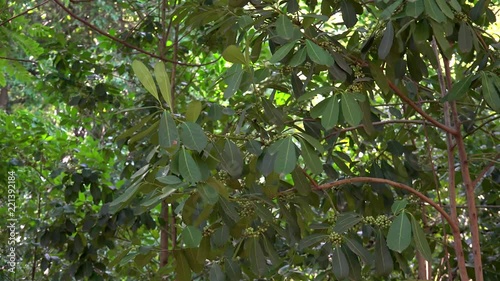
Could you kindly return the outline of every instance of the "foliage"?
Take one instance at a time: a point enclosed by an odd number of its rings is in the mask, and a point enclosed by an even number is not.
[[[18,265],[15,276],[1,271],[2,278],[46,280],[161,280],[401,280],[424,279],[422,261],[431,264],[435,278],[475,276],[475,280],[498,280],[498,228],[495,220],[499,182],[497,129],[500,110],[499,34],[489,32],[498,8],[492,1],[433,0],[361,1],[354,0],[312,1],[158,1],[93,1],[93,5],[56,0],[22,15],[32,2],[5,7],[18,17],[0,14],[0,32],[9,35],[0,39],[1,87],[8,89],[10,104],[0,116],[0,148],[2,152],[2,177],[14,169],[18,180],[16,217],[21,230],[17,241]],[[19,32],[27,24],[33,29],[26,34]],[[1,208],[2,217],[8,214],[7,206]]]

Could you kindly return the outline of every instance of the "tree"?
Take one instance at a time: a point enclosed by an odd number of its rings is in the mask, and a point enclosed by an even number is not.
[[[41,90],[46,101],[41,109],[56,108],[60,114],[57,127],[46,123],[31,128],[38,145],[31,146],[17,124],[37,116],[19,109],[2,116],[2,147],[11,166],[3,174],[16,169],[18,175],[37,172],[48,189],[19,190],[22,199],[38,194],[40,203],[22,202],[46,216],[22,234],[39,242],[23,256],[22,267],[36,278],[38,265],[49,277],[100,280],[117,278],[137,280],[256,280],[389,280],[445,278],[464,280],[498,280],[498,247],[494,217],[498,199],[497,132],[500,107],[498,33],[490,34],[497,7],[490,1],[431,0],[401,1],[237,1],[173,1],[112,3],[96,1],[96,8],[76,1],[69,4],[55,0],[42,6],[51,19],[60,13],[72,17],[55,26],[67,36],[43,42],[35,33],[13,42],[40,41],[38,70],[50,83],[19,81],[13,70],[8,70],[6,84]],[[31,16],[8,17],[0,28],[15,30],[18,18],[57,38],[56,34],[35,24],[49,22],[35,13]],[[53,149],[39,157],[19,154],[19,149],[33,149],[42,144]],[[66,145],[62,132],[56,142],[43,141],[61,128],[75,128]],[[67,51],[50,55],[50,46],[62,47],[67,42]],[[25,239],[21,244],[24,254],[31,248]],[[109,11],[109,18],[97,18],[102,10]],[[23,58],[23,53],[13,51],[11,59]],[[59,165],[41,165],[46,158]],[[94,146],[103,148],[103,154],[95,153]],[[27,8],[15,6],[19,14]],[[56,150],[64,144],[69,150]]]

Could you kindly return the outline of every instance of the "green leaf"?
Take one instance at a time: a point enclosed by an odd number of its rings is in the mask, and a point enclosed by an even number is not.
[[[424,3],[425,11],[428,16],[434,20],[439,23],[442,23],[446,21],[446,17],[445,16],[438,6],[435,0],[425,0]]]
[[[341,98],[342,112],[345,119],[351,126],[355,126],[359,125],[363,117],[363,113],[358,103],[355,99],[352,94],[348,93],[344,93]]]
[[[383,20],[388,20],[393,14],[403,1],[404,0],[397,0],[390,5],[380,14],[380,18]]]
[[[323,170],[322,163],[321,159],[319,157],[312,147],[302,139],[299,139],[299,140],[301,144],[301,153],[304,160],[306,169],[310,169],[313,174],[321,174]]]
[[[405,199],[401,200],[397,200],[392,204],[391,208],[392,212],[394,215],[398,215],[402,210],[404,210],[408,203],[409,202]]]
[[[354,26],[357,22],[357,18],[354,6],[353,6],[352,2],[351,2],[347,0],[342,0],[341,3],[341,10],[343,21],[347,28],[350,28]]]
[[[386,276],[390,274],[393,270],[394,264],[385,240],[380,230],[379,229],[376,233],[375,254],[374,252],[375,258],[375,272],[377,275]]]
[[[227,87],[224,92],[224,98],[227,99],[231,98],[238,90],[241,84],[244,73],[241,64],[234,64],[226,73],[227,77],[223,80],[227,83]]]
[[[449,3],[450,5],[455,11],[460,12],[461,12],[461,4],[456,0],[450,0]]]
[[[225,245],[229,240],[230,236],[229,228],[227,225],[223,225],[223,226],[216,229],[211,236],[211,240],[213,244],[217,247],[221,247]]]
[[[470,26],[465,22],[461,22],[460,25],[458,36],[458,43],[460,52],[465,53],[467,53],[471,51],[473,46],[473,32]]]
[[[164,111],[161,117],[158,135],[159,139],[159,143],[162,148],[168,148],[177,145],[179,137],[178,131],[174,120],[170,114]]]
[[[311,184],[306,177],[302,171],[301,167],[296,167],[292,173],[293,184],[299,195],[305,196],[309,195],[311,191]]]
[[[359,260],[355,254],[351,251],[347,249],[344,247],[343,249],[347,259],[349,266],[349,280],[354,281],[358,281],[363,280],[361,272],[362,272],[361,266]]]
[[[235,178],[239,177],[242,173],[244,164],[243,161],[243,156],[240,150],[236,144],[229,140],[226,140],[223,152],[221,156],[222,160],[222,166],[231,176]]]
[[[169,185],[176,185],[181,183],[183,181],[177,177],[173,175],[168,175],[166,176],[156,177],[156,181],[157,180],[162,183]]]
[[[334,64],[334,60],[331,54],[316,44],[312,41],[308,39],[306,41],[306,45],[307,53],[310,59],[315,63],[321,65],[331,66]]]
[[[348,238],[344,241],[349,248],[354,253],[361,258],[366,265],[371,266],[373,263],[373,255],[365,248],[364,248],[362,244],[356,240],[352,238]]]
[[[320,94],[325,95],[323,94],[328,94],[335,90],[335,87],[328,86],[324,86],[304,94],[297,99],[300,103],[300,101],[310,100],[314,98],[316,96]],[[318,115],[319,116],[322,114]]]
[[[219,201],[219,203],[223,210],[225,215],[226,215],[232,220],[237,223],[240,219],[239,215],[234,206],[231,202],[222,197],[221,197]]]
[[[289,52],[293,49],[295,45],[295,41],[293,41],[282,46],[273,54],[270,60],[270,63],[277,63],[282,60],[285,56],[287,56]]]
[[[276,24],[276,31],[278,35],[279,36],[287,40],[292,39],[293,35],[294,26],[292,22],[286,15],[283,14],[278,17]]]
[[[155,83],[151,74],[147,67],[140,61],[138,60],[134,60],[132,64],[132,67],[134,72],[138,78],[139,80],[149,93],[153,95],[158,101],[160,101]]]
[[[381,67],[376,64],[372,62],[370,64],[370,74],[371,72],[373,78],[376,82],[379,88],[385,93],[389,93],[390,91],[390,87],[387,80],[387,75],[386,77],[381,68]]]
[[[500,113],[500,78],[497,76],[491,77],[487,72],[481,72],[482,89],[482,93],[484,98],[487,103],[492,109],[498,113]]]
[[[321,121],[321,125],[327,130],[329,130],[336,126],[338,123],[340,112],[340,105],[339,100],[337,96],[334,96],[330,97],[328,102],[323,111]]]
[[[215,281],[225,281],[226,279],[226,277],[219,264],[215,263],[213,263],[210,269],[209,273],[208,280]]]
[[[255,237],[250,237],[245,240],[245,252],[248,254],[251,268],[253,272],[259,276],[261,276],[265,274],[267,270],[266,258],[265,257],[259,242],[259,239]]]
[[[247,64],[247,62],[243,54],[240,50],[236,45],[230,45],[223,51],[222,55],[225,60],[236,64]]]
[[[182,231],[182,236],[184,244],[187,248],[195,248],[199,246],[202,238],[202,233],[197,227],[193,226],[186,226]]]
[[[202,109],[202,105],[201,101],[196,100],[192,100],[188,105],[186,111],[186,121],[195,122],[198,118],[200,114]]]
[[[277,151],[277,156],[274,167],[274,171],[279,174],[281,173],[286,174],[291,173],[294,169],[296,165],[297,157],[294,143],[292,137],[288,136],[290,137],[285,138]]]
[[[206,184],[202,184],[198,186],[198,191],[200,194],[205,203],[210,205],[214,205],[218,202],[219,196],[217,190],[210,185]]]
[[[315,233],[304,238],[299,242],[298,247],[298,251],[303,251],[304,249],[312,247],[312,246],[321,242],[325,242],[329,240],[329,235],[325,234],[323,234]]]
[[[452,88],[449,92],[443,99],[443,101],[449,101],[458,100],[462,98],[468,91],[470,88],[472,82],[476,77],[476,75],[470,75],[465,78],[466,79],[461,79],[457,82],[453,84]]]
[[[395,219],[392,223],[389,229],[387,239],[388,240],[387,245],[391,250],[396,251],[400,253],[404,250],[410,245],[411,239],[411,225],[409,220],[405,212],[401,212]]]
[[[408,0],[405,7],[405,14],[410,17],[417,18],[423,13],[424,9],[424,1],[426,0]]]
[[[452,20],[454,19],[454,14],[450,7],[447,3],[447,0],[436,0],[436,2],[438,5],[442,13],[447,17]]]
[[[183,148],[179,151],[178,157],[179,165],[179,170],[182,177],[187,181],[191,183],[195,183],[201,181],[202,177],[201,172],[198,166],[190,154]]]
[[[318,139],[315,138],[307,134],[303,133],[299,133],[298,136],[306,141],[316,149],[319,153],[323,153],[325,150],[323,146]]]
[[[306,48],[302,48],[294,54],[289,63],[289,66],[294,67],[296,67],[304,63],[307,57]]]
[[[130,200],[131,200],[133,196],[135,196],[139,190],[140,186],[141,186],[139,181],[137,182],[136,182],[130,186],[119,196],[110,203],[110,213],[114,213],[122,208],[122,206]]]
[[[347,279],[349,276],[349,265],[346,257],[343,251],[342,250],[340,245],[339,245],[333,250],[332,257],[332,270],[336,278],[339,280]]]
[[[388,22],[388,23],[380,44],[378,50],[378,55],[380,59],[384,60],[388,55],[389,54],[393,44],[394,36],[394,30],[393,25],[391,21]]]
[[[180,138],[183,144],[188,148],[200,152],[207,146],[208,140],[201,126],[196,123],[190,122],[185,122],[180,125],[181,132]]]
[[[168,107],[172,109],[172,99],[171,88],[170,79],[165,69],[165,66],[163,62],[159,62],[155,65],[154,70],[156,81],[159,86],[163,99],[167,102]]]
[[[361,216],[357,214],[352,212],[347,212],[349,213],[343,213],[339,214],[336,220],[335,225],[332,229],[334,231],[338,233],[343,233],[349,231],[350,229],[361,221],[362,221],[362,217]]]
[[[417,249],[427,261],[432,262],[432,253],[426,238],[424,232],[419,223],[412,214],[411,217],[411,223],[412,227],[413,239],[414,240],[416,249]]]
[[[183,281],[191,281],[191,270],[189,266],[188,261],[183,252],[184,251],[178,250],[174,250],[174,257],[176,262],[175,264],[176,280]]]

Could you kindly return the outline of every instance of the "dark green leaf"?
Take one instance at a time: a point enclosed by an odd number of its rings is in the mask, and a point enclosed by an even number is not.
[[[342,112],[345,119],[351,126],[355,126],[359,125],[363,117],[363,113],[358,103],[355,99],[351,93],[344,93],[341,97]]]
[[[393,44],[394,36],[394,30],[393,25],[391,21],[388,22],[388,23],[380,44],[378,50],[378,55],[380,59],[385,59],[388,55],[389,54]]]
[[[472,31],[470,26],[465,22],[461,22],[458,35],[458,40],[459,50],[463,53],[467,53],[471,51],[473,46],[473,31]]]
[[[297,167],[296,168],[292,173],[292,177],[294,185],[295,188],[300,195],[307,196],[311,191],[311,184],[303,173],[301,169],[302,168]]]
[[[447,17],[452,20],[454,19],[454,14],[450,7],[447,3],[447,0],[436,0],[436,2],[438,5],[442,13]]]
[[[180,125],[181,132],[180,137],[182,142],[187,148],[195,150],[200,152],[207,146],[208,140],[202,128],[198,124],[191,122],[185,122]]]
[[[221,247],[223,246],[229,241],[230,235],[229,229],[227,225],[223,225],[222,227],[217,228],[211,236],[211,240],[216,247]]]
[[[298,136],[306,141],[316,149],[320,154],[324,152],[325,150],[323,146],[321,144],[319,140],[307,134],[303,133],[299,133]]]
[[[159,139],[159,143],[162,148],[168,148],[176,145],[179,139],[178,131],[174,120],[170,114],[164,111],[161,117],[158,135]]]
[[[390,274],[393,270],[394,264],[385,240],[380,230],[378,230],[376,236],[375,251],[374,255],[375,261],[375,271],[377,275],[386,276]]]
[[[240,219],[239,215],[234,206],[234,204],[222,197],[219,199],[219,203],[223,210],[225,215],[226,215],[230,218],[235,222],[239,221]]]
[[[363,280],[361,272],[362,272],[361,266],[359,260],[355,254],[351,251],[350,250],[343,247],[344,252],[346,256],[349,266],[349,280],[354,281],[358,281]]]
[[[317,64],[322,65],[331,66],[335,63],[333,58],[331,54],[310,40],[308,38],[306,41],[306,45],[307,53],[310,59]]]
[[[293,49],[295,45],[295,41],[293,41],[282,46],[273,54],[270,60],[271,63],[276,63],[280,61]]]
[[[226,73],[227,77],[226,75],[225,81],[227,85],[227,87],[224,92],[224,98],[227,99],[231,98],[237,91],[239,89],[244,73],[241,64],[234,64]]]
[[[328,99],[328,102],[323,111],[321,121],[321,125],[327,130],[329,130],[337,125],[340,113],[340,105],[339,100],[337,96],[333,96]]]
[[[195,248],[199,246],[202,238],[202,233],[197,227],[193,226],[186,226],[182,231],[182,236],[184,244],[187,248]]]
[[[498,113],[500,113],[500,78],[496,75],[491,78],[491,75],[485,72],[482,72],[481,75],[482,89],[482,93],[485,100],[492,109]]]
[[[179,151],[178,155],[179,167],[180,173],[185,180],[191,183],[195,183],[201,181],[202,177],[200,170],[198,166],[190,154],[183,148]]]
[[[230,62],[237,64],[247,64],[247,62],[243,54],[237,46],[233,45],[229,45],[223,52],[222,55],[224,59]]]
[[[191,281],[191,270],[188,263],[187,259],[184,254],[181,250],[173,250],[176,263],[175,265],[176,279],[176,280],[183,281]]]
[[[393,203],[391,207],[392,212],[394,215],[398,215],[402,210],[404,210],[408,203],[409,202],[405,199],[401,200],[398,200]]]
[[[215,263],[213,263],[210,269],[209,274],[209,280],[218,281],[225,281],[226,279],[226,277],[221,268],[219,264]]]
[[[173,175],[166,175],[168,176],[158,177],[155,179],[165,184],[170,185],[174,185],[179,184],[183,181],[177,177]]]
[[[427,261],[432,262],[432,253],[431,251],[424,232],[419,223],[412,214],[411,217],[411,223],[412,227],[413,239],[414,240],[416,249],[417,249]]]
[[[245,250],[248,254],[251,268],[253,272],[259,276],[264,275],[267,270],[266,260],[259,242],[259,238],[252,237],[245,240]]]
[[[222,166],[231,176],[236,178],[240,176],[243,170],[243,156],[239,148],[231,140],[226,140],[223,151],[222,156]]]
[[[274,171],[277,173],[289,174],[293,171],[296,165],[297,157],[294,143],[292,137],[288,137],[283,140],[276,153],[277,154],[274,166]]]
[[[319,157],[318,155],[311,146],[302,139],[299,139],[299,140],[301,144],[301,154],[303,158],[306,165],[306,169],[310,169],[313,174],[320,174],[323,170],[322,166],[322,162]]]
[[[389,229],[387,240],[388,240],[387,245],[391,250],[396,251],[400,253],[404,250],[410,245],[411,239],[411,225],[409,220],[405,212],[401,212],[395,219],[392,223]]]
[[[306,48],[303,47],[294,54],[289,63],[290,66],[292,67],[296,67],[304,63],[306,59],[307,55]]]
[[[383,20],[388,20],[393,14],[403,1],[404,0],[397,0],[391,4],[380,14],[380,18]]]
[[[446,17],[445,16],[438,6],[436,2],[436,0],[425,0],[424,3],[425,11],[428,16],[434,20],[439,23],[442,23],[446,21]]]
[[[412,1],[407,1],[405,8],[405,14],[408,16],[415,18],[417,18],[423,13],[424,9],[424,1],[426,0],[410,0]]]
[[[335,225],[332,230],[338,233],[342,233],[346,232],[361,221],[362,221],[362,217],[357,214],[352,212],[347,212],[349,213],[342,213],[338,215]]]
[[[205,202],[205,203],[210,205],[214,205],[218,202],[219,196],[217,190],[210,185],[206,184],[202,184],[198,186],[198,191]]]
[[[329,240],[329,236],[326,234],[321,234],[317,233],[306,237],[301,240],[298,245],[298,251],[301,251],[312,246],[321,242],[325,242]]]
[[[250,140],[246,143],[245,147],[247,148],[247,151],[257,156],[259,156],[262,152],[261,143],[255,140]]]
[[[357,18],[355,10],[353,3],[347,0],[342,0],[341,3],[341,10],[343,21],[347,28],[351,28],[352,27],[357,23]]]
[[[338,280],[343,280],[348,278],[349,276],[349,265],[346,257],[343,251],[342,250],[340,245],[339,245],[333,250],[332,257],[332,269],[335,276]]]
[[[279,36],[287,40],[292,39],[293,35],[294,26],[292,22],[286,15],[283,14],[278,17],[276,24],[276,31],[278,35]]]
[[[361,258],[366,265],[371,266],[373,263],[373,255],[365,248],[364,248],[362,244],[353,238],[349,238],[345,240],[346,245],[348,246],[351,251]]]

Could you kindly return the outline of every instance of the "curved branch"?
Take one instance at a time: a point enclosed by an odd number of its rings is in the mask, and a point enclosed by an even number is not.
[[[349,178],[336,181],[324,184],[312,188],[319,190],[322,190],[346,184],[365,182],[372,183],[377,183],[386,184],[392,186],[396,188],[402,189],[411,193],[430,205],[440,213],[449,224],[453,232],[460,233],[459,226],[455,223],[447,212],[440,206],[432,200],[420,192],[409,186],[401,183],[386,179],[369,177],[358,177],[354,178]]]
[[[15,19],[16,18],[21,16],[47,3],[50,0],[47,0],[39,4],[34,6],[34,7],[27,9],[19,14],[13,16],[6,20],[1,23],[0,22],[0,26],[2,26],[7,23]]]
[[[455,135],[457,134],[457,131],[453,128],[447,126],[439,122],[435,119],[426,113],[418,106],[408,97],[402,93],[396,85],[389,80],[387,80],[390,87],[399,97],[416,111],[423,117],[428,121],[437,127],[450,134]]]
[[[172,60],[167,59],[159,55],[150,52],[133,45],[125,41],[113,36],[90,23],[81,17],[77,15],[67,7],[59,0],[53,0],[57,5],[72,17],[91,29],[100,34],[106,37],[127,47],[154,58],[158,59],[162,61],[173,63],[178,65],[187,66],[200,66],[212,64],[219,59],[203,64],[192,64],[179,62]]]

